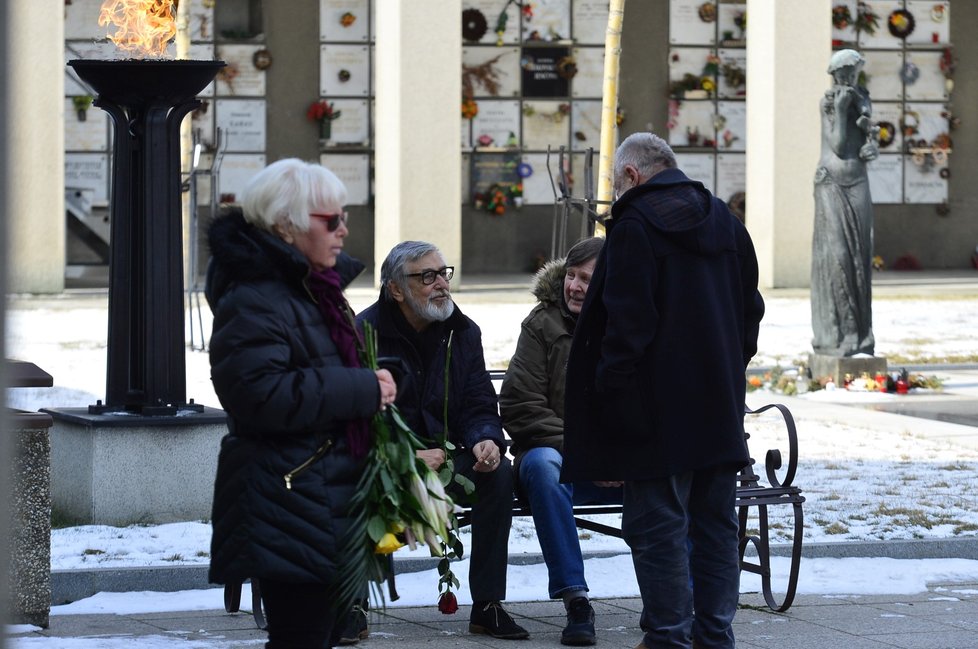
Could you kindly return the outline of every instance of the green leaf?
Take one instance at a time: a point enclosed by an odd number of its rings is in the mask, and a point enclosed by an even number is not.
[[[387,531],[387,526],[384,520],[379,516],[372,516],[367,525],[367,533],[374,543],[378,542],[384,535]]]
[[[465,494],[469,495],[473,494],[475,490],[475,486],[473,482],[468,478],[462,474],[456,473],[454,477],[456,483],[461,486]]]

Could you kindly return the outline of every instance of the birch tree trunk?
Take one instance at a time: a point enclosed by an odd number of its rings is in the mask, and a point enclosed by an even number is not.
[[[619,65],[621,49],[621,37],[625,0],[610,0],[605,46],[603,91],[599,159],[599,171],[596,200],[610,202],[613,198],[613,161],[616,145],[619,72]],[[597,210],[600,217],[610,212],[610,205],[599,204]],[[596,227],[596,234],[603,235],[604,229],[599,222]]]

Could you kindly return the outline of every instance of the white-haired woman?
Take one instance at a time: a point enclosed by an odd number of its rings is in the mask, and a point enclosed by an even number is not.
[[[396,386],[389,371],[361,368],[351,311],[341,289],[364,268],[341,251],[348,231],[344,185],[332,172],[320,166],[288,158],[274,163],[257,174],[243,193],[241,208],[215,220],[208,234],[211,256],[205,293],[215,315],[210,347],[211,374],[217,396],[228,415],[229,434],[222,441],[214,493],[210,581],[230,584],[250,577],[260,581],[268,624],[268,647],[328,647],[334,637],[337,613],[350,605],[337,599],[338,574],[349,520],[345,509],[357,483],[368,445],[368,419],[396,397]]]

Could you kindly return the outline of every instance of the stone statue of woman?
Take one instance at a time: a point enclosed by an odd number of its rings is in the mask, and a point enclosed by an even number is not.
[[[871,305],[871,266],[873,239],[873,214],[866,164],[878,156],[878,128],[872,125],[870,100],[867,90],[858,84],[858,77],[865,60],[856,50],[847,49],[836,52],[832,57],[828,69],[834,82],[821,101],[822,147],[814,187],[815,212],[811,284],[811,301],[814,353],[829,356],[873,355],[874,350]]]

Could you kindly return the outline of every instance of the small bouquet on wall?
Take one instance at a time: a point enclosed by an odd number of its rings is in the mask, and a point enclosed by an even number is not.
[[[374,415],[370,423],[372,442],[356,492],[349,505],[352,521],[343,555],[348,558],[341,568],[338,602],[351,602],[361,596],[363,584],[370,581],[377,584],[377,593],[383,599],[378,585],[388,578],[391,565],[388,555],[406,545],[412,549],[427,544],[432,556],[439,557],[439,608],[455,597],[450,591],[460,585],[450,567],[450,559],[462,557],[463,547],[459,539],[453,499],[444,492],[454,473],[450,452],[453,446],[444,439],[446,462],[436,474],[417,454],[425,445],[405,422],[396,406],[392,405]],[[365,324],[361,359],[364,367],[378,369],[376,336],[370,324]]]
[[[323,99],[312,102],[308,108],[306,114],[309,121],[318,122],[320,126],[320,138],[324,140],[330,139],[331,135],[331,122],[341,116],[341,111],[335,109],[333,103]]]

